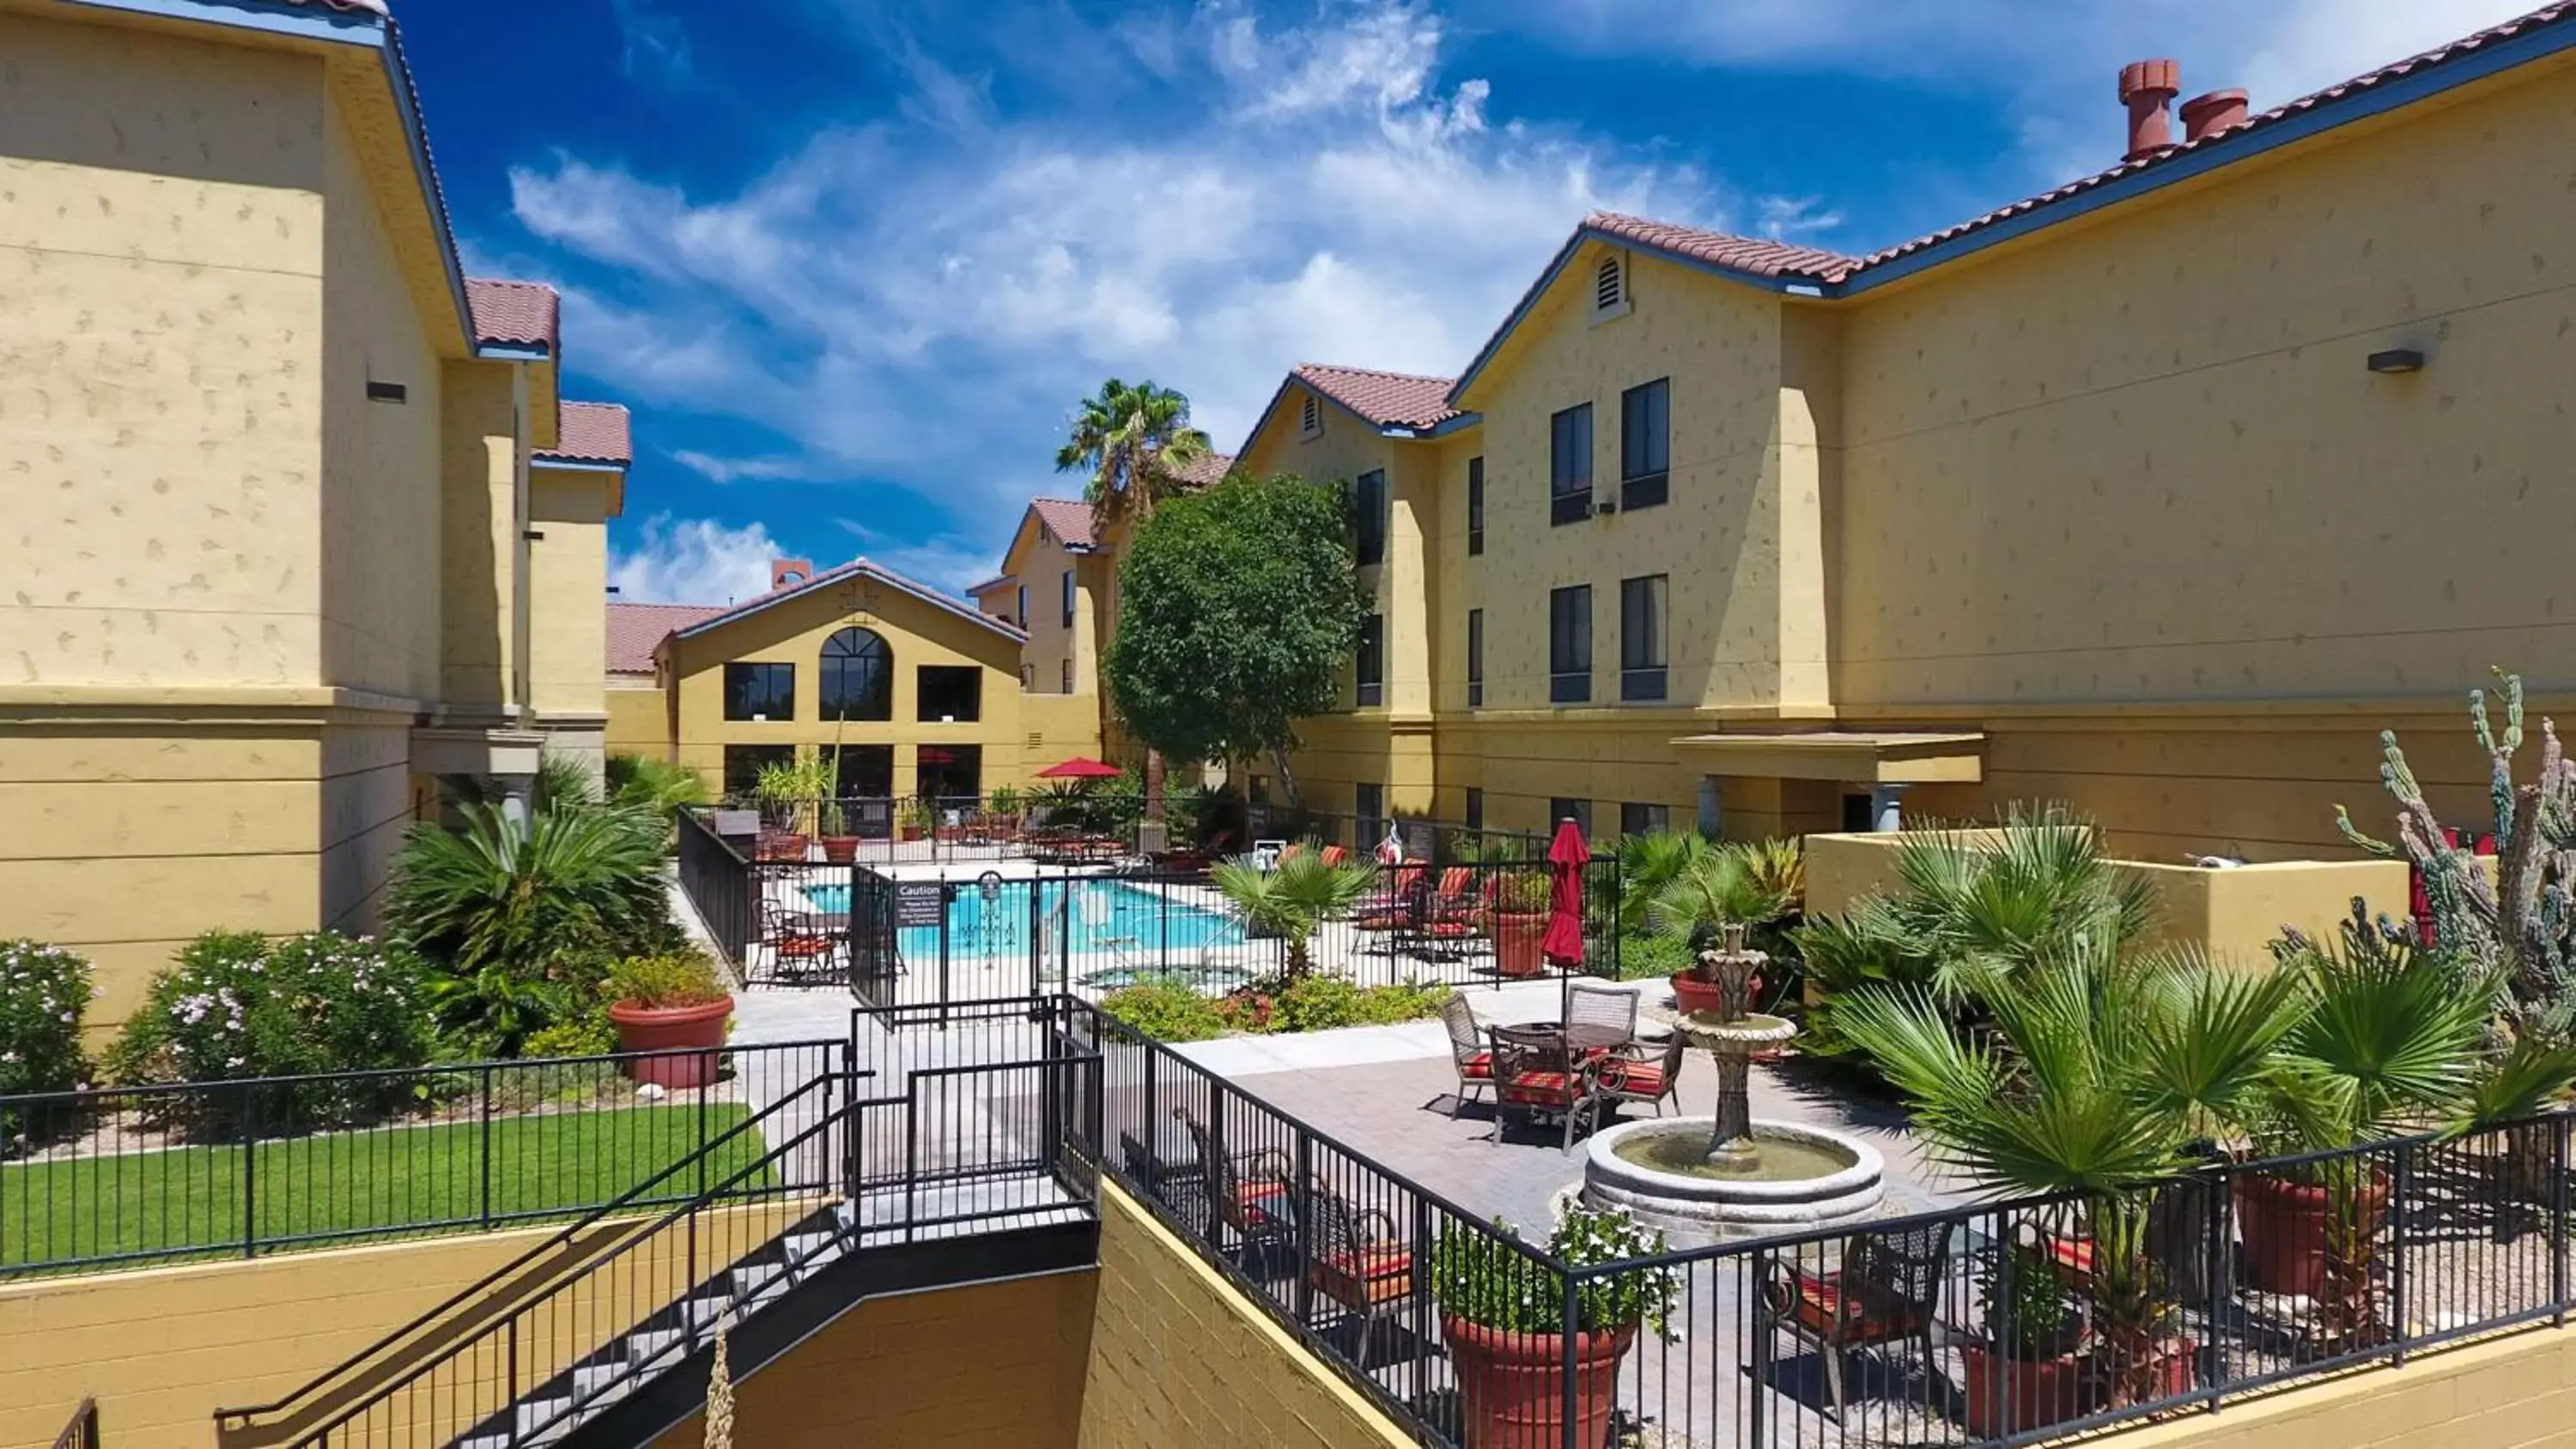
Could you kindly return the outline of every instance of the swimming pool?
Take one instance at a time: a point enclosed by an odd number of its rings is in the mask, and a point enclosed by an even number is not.
[[[1154,956],[1163,950],[1240,945],[1245,941],[1240,922],[1224,911],[1201,908],[1120,881],[1103,879],[953,881],[945,915],[950,957],[1025,956],[1029,953],[1033,890],[1049,955],[1130,952]],[[909,925],[897,929],[897,949],[908,960],[936,960],[941,945],[938,925]],[[838,916],[848,911],[849,887],[843,883],[803,887],[801,892],[817,911]]]

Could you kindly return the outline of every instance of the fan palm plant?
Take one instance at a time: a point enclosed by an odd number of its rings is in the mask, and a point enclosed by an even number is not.
[[[1756,927],[1778,919],[1795,905],[1776,867],[1775,859],[1743,843],[1729,842],[1684,849],[1660,888],[1647,900],[1644,913],[1662,932],[1700,944],[1714,933]]]
[[[1375,884],[1378,873],[1373,865],[1357,861],[1326,862],[1317,844],[1309,841],[1268,871],[1261,870],[1249,855],[1218,863],[1211,869],[1210,880],[1229,900],[1255,933],[1276,936],[1286,944],[1285,980],[1293,983],[1311,972],[1310,939],[1325,922],[1347,916]]]
[[[1994,1037],[1974,1042],[1960,1032],[1948,1005],[1927,986],[1866,988],[1845,1002],[1840,1028],[1909,1099],[1917,1128],[1937,1153],[1989,1198],[2062,1193],[2083,1194],[2097,1325],[2105,1339],[2115,1404],[2156,1397],[2159,1361],[2175,1310],[2152,1231],[2156,1184],[2192,1166],[2191,1144],[2261,1110],[2280,1049],[2301,1024],[2304,1001],[2296,977],[2223,971],[2192,954],[2125,955],[2095,939],[2018,965],[2006,987],[1991,961],[1965,964],[1993,1004]]]

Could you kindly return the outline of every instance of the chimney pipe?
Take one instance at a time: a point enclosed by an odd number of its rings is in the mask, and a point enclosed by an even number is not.
[[[2128,111],[2128,147],[2123,160],[2138,161],[2160,154],[2173,146],[2168,105],[2179,92],[2179,66],[2174,59],[2162,58],[2130,63],[2119,72],[2118,96]]]
[[[800,558],[779,558],[773,560],[771,584],[772,591],[806,582],[812,578],[814,571],[812,561]]]
[[[2185,141],[2196,141],[2245,124],[2248,120],[2248,93],[2239,87],[2208,92],[2184,102],[2179,109],[2185,128]]]

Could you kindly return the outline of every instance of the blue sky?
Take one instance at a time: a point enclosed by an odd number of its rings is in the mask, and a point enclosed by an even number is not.
[[[2116,67],[2146,55],[2178,56],[2187,93],[2241,84],[2258,109],[2522,11],[2529,0],[1240,0],[1118,5],[1050,0],[396,0],[468,267],[562,287],[568,393],[633,407],[638,451],[611,569],[626,598],[716,602],[762,589],[773,552],[837,562],[861,554],[952,589],[989,572],[1030,495],[1080,490],[1051,469],[1071,405],[1111,374],[1181,388],[1222,449],[1236,445],[1288,366],[1309,360],[1450,374],[1460,367],[1584,212],[1599,207],[1865,252],[2107,165],[2121,146]]]

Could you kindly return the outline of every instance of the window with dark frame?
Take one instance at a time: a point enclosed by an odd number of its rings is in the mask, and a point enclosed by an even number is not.
[[[751,796],[754,792],[759,773],[767,766],[793,764],[796,752],[792,745],[728,745],[723,748],[724,793],[728,798],[739,799]]]
[[[736,662],[724,665],[724,718],[729,721],[792,721],[794,717],[794,665],[786,663]]]
[[[1363,617],[1355,658],[1355,702],[1360,707],[1378,706],[1383,703],[1383,666],[1384,618],[1382,614],[1371,613]]]
[[[1027,586],[1023,584],[1016,587],[1016,614],[1014,622],[1025,632],[1030,626]]]
[[[1588,584],[1552,589],[1549,600],[1550,701],[1554,704],[1585,703],[1591,699],[1592,646],[1591,641],[1591,590]]]
[[[1386,549],[1389,503],[1386,475],[1383,470],[1373,470],[1359,476],[1353,488],[1354,538],[1355,562],[1364,567],[1383,563]]]
[[[1074,693],[1073,664],[1070,659],[1060,661],[1060,693],[1067,695]]]
[[[1484,550],[1485,504],[1485,482],[1484,457],[1478,456],[1468,459],[1467,504],[1467,553],[1471,556],[1481,555]]]
[[[1622,473],[1621,505],[1624,510],[1659,505],[1668,501],[1669,447],[1669,379],[1658,379],[1622,393],[1621,443]]]
[[[1551,834],[1558,823],[1571,818],[1587,841],[1592,837],[1590,801],[1569,797],[1552,797],[1550,801],[1548,829]]]
[[[972,809],[981,794],[981,745],[968,744],[923,745],[917,748],[915,794],[922,799],[933,801],[939,809]]]
[[[918,668],[916,682],[917,720],[925,722],[970,722],[980,719],[981,668],[976,666],[923,665]]]
[[[1467,787],[1464,792],[1463,823],[1468,830],[1481,831],[1484,825],[1484,797],[1481,787]]]
[[[818,717],[825,720],[887,721],[892,719],[893,656],[889,644],[872,630],[854,627],[837,630],[826,641],[819,654]]]
[[[1061,579],[1061,626],[1068,629],[1074,626],[1076,593],[1075,572],[1069,569],[1063,572]]]
[[[1668,806],[1635,802],[1622,802],[1620,806],[1620,828],[1622,836],[1637,836],[1663,833],[1669,830],[1670,810]]]
[[[1588,402],[1555,413],[1551,419],[1551,473],[1550,524],[1561,525],[1590,517],[1593,503],[1591,488],[1592,408]]]
[[[1355,787],[1355,811],[1358,842],[1365,847],[1372,847],[1385,834],[1384,786],[1376,783],[1357,783]]]
[[[1667,698],[1666,614],[1668,575],[1654,575],[1623,580],[1620,586],[1621,622],[1621,700],[1626,701],[1658,701]]]
[[[1467,616],[1466,661],[1467,703],[1470,708],[1482,707],[1484,695],[1483,663],[1484,643],[1484,617],[1482,608],[1470,609]]]

